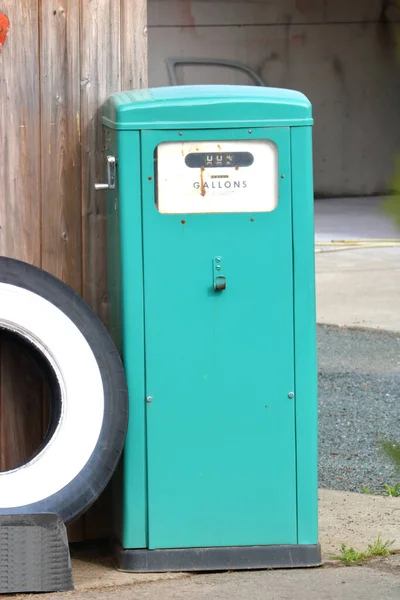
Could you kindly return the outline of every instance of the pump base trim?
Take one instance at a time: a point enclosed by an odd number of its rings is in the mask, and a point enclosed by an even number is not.
[[[285,545],[226,547],[194,548],[149,550],[145,549],[125,549],[117,542],[113,542],[113,553],[117,569],[126,572],[154,572],[209,571],[244,570],[314,567],[322,565],[320,544],[310,545]]]

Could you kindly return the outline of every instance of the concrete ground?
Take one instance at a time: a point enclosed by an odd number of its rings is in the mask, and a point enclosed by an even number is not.
[[[265,600],[291,600],[295,598],[307,600],[340,599],[347,600],[377,598],[382,595],[388,600],[400,598],[400,553],[383,559],[375,559],[362,566],[344,567],[331,560],[338,552],[342,543],[360,550],[365,549],[380,536],[385,540],[394,540],[393,549],[400,549],[400,498],[390,498],[327,490],[319,490],[319,536],[325,563],[324,568],[274,571],[209,574],[162,573],[158,574],[129,574],[116,571],[108,555],[85,553],[75,554],[73,565],[75,592],[66,592],[65,597],[74,600],[82,600],[90,598],[132,600],[139,598],[154,600],[170,598],[191,600],[205,598],[240,600],[244,598],[259,598]],[[54,594],[44,594],[39,597],[44,600],[59,597]]]
[[[101,599],[136,600],[134,599],[164,600],[169,598],[191,600],[203,599],[238,600],[249,598],[268,600],[365,600],[380,598],[396,600],[400,597],[400,554],[371,560],[358,566],[345,567],[330,559],[339,552],[342,543],[362,551],[380,535],[384,541],[393,540],[392,549],[400,551],[400,499],[322,489],[319,494],[319,535],[325,564],[323,568],[312,569],[206,574],[128,574],[116,572],[108,557],[84,555],[73,559],[73,566],[76,591],[64,594],[74,600]],[[329,244],[332,240],[399,238],[400,234],[382,211],[380,199],[345,199],[316,201],[316,240],[318,245],[316,259],[317,281],[317,306],[318,322],[348,326],[357,326],[400,331],[400,246],[388,247],[370,247],[363,249],[336,250],[337,246]],[[52,594],[43,594],[42,600],[58,597]]]
[[[316,256],[317,312],[318,322],[338,325],[377,328],[400,332],[400,232],[386,214],[382,205],[385,200],[378,198],[354,198],[334,200],[317,200],[315,204],[315,238],[318,245]],[[369,247],[362,249],[348,246],[327,245],[333,240],[361,240],[369,240]],[[399,240],[386,242],[387,247],[378,246],[376,240]]]
[[[380,535],[383,540],[393,541],[392,549],[400,552],[400,497],[371,496],[371,495],[333,490],[321,489],[319,493],[319,536],[324,560],[329,560],[338,554],[342,543],[361,551],[366,549],[368,545],[374,543]]]
[[[306,600],[376,598],[382,593],[387,600],[400,598],[400,553],[384,559],[374,559],[364,566],[351,568],[338,566],[337,562],[331,560],[339,551],[342,543],[360,550],[365,549],[380,536],[385,540],[394,541],[392,548],[400,550],[400,498],[390,498],[327,490],[319,490],[319,537],[323,552],[323,559],[329,564],[323,568],[241,573],[192,575],[176,573],[172,574],[131,574],[116,572],[109,557],[83,555],[73,560],[75,592],[66,594],[75,600],[87,598],[133,599],[138,598],[160,599],[169,598],[179,599],[216,598],[226,599],[261,598],[265,600],[291,600],[297,598]],[[55,597],[49,594],[40,597],[44,599]],[[374,595],[368,595],[373,588]]]
[[[156,579],[143,578],[139,581],[137,576],[131,576],[131,581],[120,582],[115,586],[86,588],[82,591],[68,592],[61,596],[73,600],[170,600],[199,600],[203,599],[216,600],[241,600],[245,599],[266,600],[373,600],[381,598],[387,600],[397,600],[400,596],[400,554],[388,558],[371,561],[360,566],[344,567],[327,566],[315,569],[217,573],[190,575],[160,576]],[[40,600],[60,598],[60,594],[40,594]]]
[[[132,600],[145,597],[151,600],[163,600],[167,598],[192,600],[204,598],[239,600],[246,598],[259,598],[265,600],[288,600],[301,599],[308,600],[339,599],[348,600],[376,598],[383,596],[387,600],[398,599],[400,595],[400,553],[384,559],[374,559],[362,566],[344,567],[331,560],[338,552],[342,543],[360,550],[365,549],[381,535],[383,540],[394,540],[393,549],[400,549],[400,498],[390,498],[327,490],[319,490],[319,534],[324,559],[328,563],[322,568],[273,571],[208,574],[131,574],[116,572],[109,557],[88,554],[75,557],[73,561],[75,591],[64,595],[74,600],[82,600],[90,598]],[[57,597],[53,594],[46,594],[39,597],[44,600]]]

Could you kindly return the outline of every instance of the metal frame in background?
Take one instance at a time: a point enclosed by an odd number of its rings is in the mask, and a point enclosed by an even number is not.
[[[179,86],[176,75],[176,67],[179,65],[201,65],[206,66],[210,65],[229,68],[239,70],[246,73],[255,83],[256,85],[265,87],[266,84],[257,73],[247,66],[236,61],[220,59],[187,58],[167,58],[166,64],[171,86]]]

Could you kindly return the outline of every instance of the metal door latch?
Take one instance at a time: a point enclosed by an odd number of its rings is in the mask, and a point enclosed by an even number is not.
[[[221,291],[226,289],[226,279],[224,274],[223,263],[223,257],[218,256],[213,259],[213,275],[214,291]]]
[[[107,169],[107,183],[94,183],[94,187],[96,191],[109,189],[110,190],[115,190],[115,178],[116,164],[116,160],[114,156],[110,155],[106,157]]]

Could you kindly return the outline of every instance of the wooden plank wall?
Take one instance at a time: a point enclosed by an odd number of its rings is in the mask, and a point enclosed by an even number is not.
[[[107,96],[114,91],[143,87],[147,84],[147,0],[0,0],[0,11],[7,15],[10,22],[8,35],[0,54],[0,254],[23,260],[41,267],[59,277],[84,297],[105,321],[107,313],[105,242],[105,199],[103,193],[94,193],[93,182],[103,180],[102,131],[99,108]],[[0,470],[6,470],[29,456],[38,444],[45,431],[45,409],[42,400],[43,386],[32,358],[5,335],[0,336]],[[108,503],[106,495],[70,531],[71,540],[100,537],[108,532]]]

